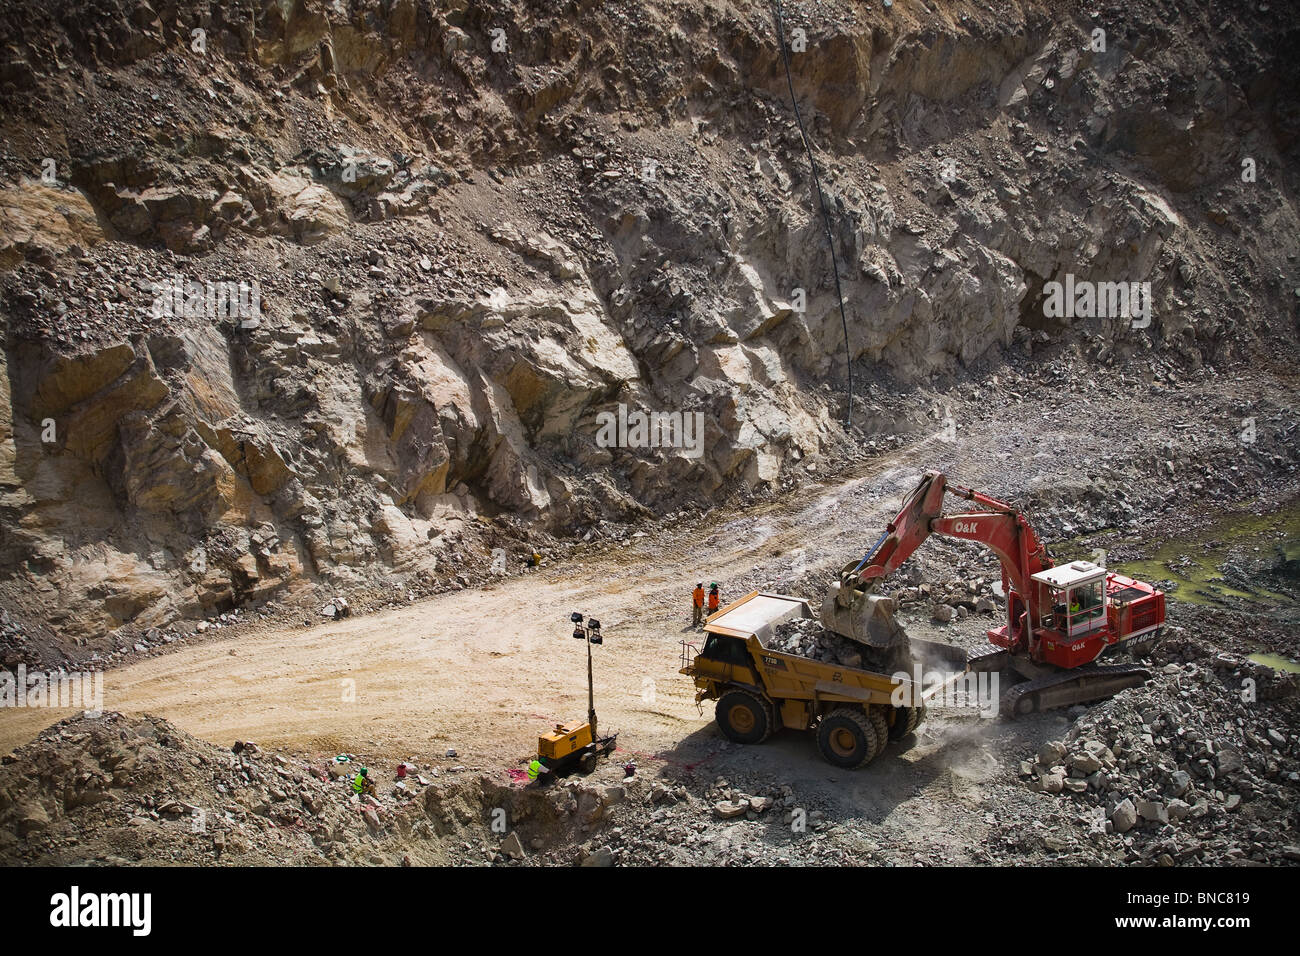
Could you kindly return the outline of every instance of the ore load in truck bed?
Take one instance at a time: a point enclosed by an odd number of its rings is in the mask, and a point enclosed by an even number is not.
[[[910,672],[914,663],[909,641],[905,631],[898,625],[894,644],[887,648],[874,648],[847,639],[824,628],[820,622],[811,618],[796,618],[777,625],[765,645],[769,650],[796,655],[821,662],[868,670],[879,673],[890,674],[901,670]]]

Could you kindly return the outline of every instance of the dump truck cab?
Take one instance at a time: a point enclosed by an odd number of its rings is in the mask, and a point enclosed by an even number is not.
[[[744,639],[728,635],[715,633],[707,633],[706,639],[699,656],[699,663],[702,668],[712,669],[720,677],[725,675],[725,679],[736,679],[750,683],[757,683],[752,668],[752,659]]]
[[[698,674],[710,683],[723,682],[758,687],[762,681],[755,665],[754,653],[748,642],[753,638],[767,637],[782,623],[807,614],[807,604],[797,599],[777,595],[752,593],[722,608],[706,621],[704,645],[696,658]],[[697,679],[697,687],[703,686]]]

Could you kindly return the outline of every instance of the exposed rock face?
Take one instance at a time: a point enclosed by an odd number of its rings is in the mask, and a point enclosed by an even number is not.
[[[769,488],[795,463],[834,450],[842,440],[844,345],[833,281],[765,5],[555,2],[293,2],[234,8],[100,4],[94,17],[30,0],[1,25],[0,105],[7,134],[0,202],[5,375],[0,376],[0,567],[16,583],[43,591],[52,626],[83,637],[220,610],[306,587],[442,580],[489,556],[481,516],[519,516],[530,528],[564,534],[741,489]],[[1233,12],[1210,50],[1169,37],[1155,4],[1064,19],[1049,5],[1025,0],[955,19],[816,3],[788,14],[810,37],[792,65],[831,207],[859,382],[917,384],[988,356],[1023,362],[1034,335],[1071,337],[1102,363],[1166,348],[1193,364],[1242,356],[1259,332],[1291,337],[1296,246],[1294,93],[1284,82],[1283,39]],[[1042,288],[1068,273],[1092,281],[1151,281],[1155,318],[1141,330],[1122,317],[1046,319]],[[702,454],[683,447],[603,447],[598,417],[619,407],[702,417]],[[235,313],[214,287],[257,286],[257,314]],[[855,411],[868,430],[889,419],[870,390]],[[1243,148],[1263,172],[1249,185],[1238,175]],[[174,302],[160,291],[176,281],[200,294]]]
[[[21,185],[0,189],[0,268],[13,269],[29,258],[35,261],[52,262],[55,256],[65,254],[71,247],[90,248],[104,237],[96,218],[95,209],[80,192],[59,189],[34,181],[24,181]]]

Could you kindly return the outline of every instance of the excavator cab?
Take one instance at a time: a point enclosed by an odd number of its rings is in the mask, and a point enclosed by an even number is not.
[[[1069,639],[1089,634],[1106,625],[1106,569],[1086,561],[1076,561],[1058,567],[1047,569],[1032,575],[1031,580],[1046,589],[1047,599],[1039,605],[1046,609],[1042,616],[1041,626]]]

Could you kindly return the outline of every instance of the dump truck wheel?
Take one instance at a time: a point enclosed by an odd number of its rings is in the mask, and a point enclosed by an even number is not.
[[[905,707],[897,708],[897,714],[894,724],[890,729],[889,740],[898,741],[914,734],[925,719],[926,711],[924,706],[918,707]]]
[[[588,752],[583,755],[579,762],[579,768],[583,774],[590,774],[595,771],[597,763],[597,755],[593,752]]]
[[[715,715],[719,728],[731,741],[747,744],[760,743],[770,736],[774,728],[774,714],[770,703],[749,691],[733,690],[723,695],[716,704]]]
[[[819,722],[817,733],[818,748],[824,759],[831,764],[848,769],[856,769],[870,762],[880,748],[875,726],[869,717],[863,712],[847,708],[842,708],[834,711]]]
[[[904,739],[914,731],[917,720],[917,709],[912,707],[896,707],[894,721],[889,730],[888,737],[890,741],[899,741]]]
[[[877,754],[885,749],[889,739],[889,729],[887,721],[883,713],[878,709],[873,707],[868,712],[868,718],[871,722],[876,733],[877,746],[876,750]]]

